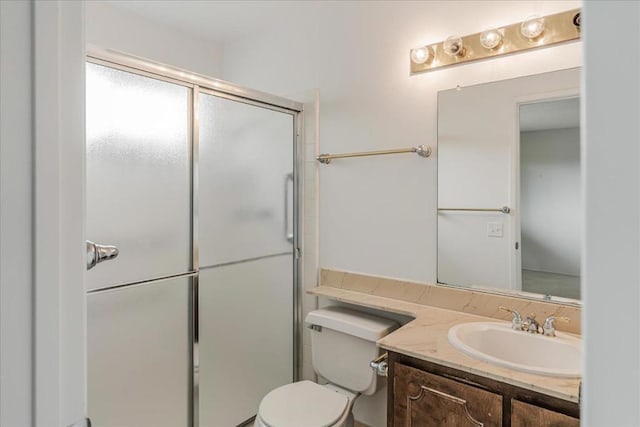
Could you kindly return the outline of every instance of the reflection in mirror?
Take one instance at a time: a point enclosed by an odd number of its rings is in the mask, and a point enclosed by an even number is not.
[[[576,299],[580,299],[580,162],[579,97],[543,102],[521,104],[519,111],[520,139],[520,221],[522,274],[522,291],[540,293]]]
[[[579,108],[580,69],[570,69],[438,92],[438,283],[532,296],[579,299],[580,184]]]

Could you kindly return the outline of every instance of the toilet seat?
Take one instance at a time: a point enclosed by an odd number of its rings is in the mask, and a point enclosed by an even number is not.
[[[348,397],[333,389],[322,386],[310,381],[301,381],[296,383],[288,384],[275,389],[265,396],[260,404],[258,414],[260,421],[270,427],[326,427],[333,426],[345,416],[345,412],[350,412],[351,401]]]

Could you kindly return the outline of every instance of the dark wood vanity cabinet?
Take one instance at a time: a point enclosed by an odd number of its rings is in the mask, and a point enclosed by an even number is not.
[[[441,426],[498,427],[502,425],[502,396],[402,364],[396,364],[393,381],[394,395],[393,409],[394,413],[393,426]]]
[[[555,427],[579,427],[580,423],[579,419],[554,411],[529,404],[516,400],[512,400],[511,405],[511,426],[516,427],[540,427],[544,426]]]
[[[551,397],[490,379],[395,353],[389,351],[388,423],[388,427],[434,427],[439,426],[462,427],[575,427],[579,426],[579,406],[575,403]]]

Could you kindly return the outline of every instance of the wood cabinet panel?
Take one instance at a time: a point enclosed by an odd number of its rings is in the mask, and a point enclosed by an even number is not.
[[[517,427],[579,427],[580,406],[578,403],[560,399],[485,377],[394,352],[389,352],[388,426],[392,426],[453,426],[458,427],[477,426],[480,421],[486,426]]]
[[[512,400],[511,427],[579,427],[580,423],[579,419],[575,418],[553,411],[532,405],[516,400]]]
[[[399,427],[419,426],[424,427],[436,426],[471,427],[482,426],[489,427],[502,425],[502,396],[471,386],[401,364],[395,364],[393,381],[394,397],[393,409],[394,413],[393,425]]]

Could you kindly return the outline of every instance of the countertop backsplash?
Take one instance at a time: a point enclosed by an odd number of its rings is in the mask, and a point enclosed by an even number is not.
[[[581,334],[581,308],[573,305],[565,305],[555,302],[538,301],[514,296],[495,294],[478,290],[457,288],[426,283],[408,281],[329,269],[321,269],[319,286],[326,286],[403,301],[430,306],[508,321],[512,318],[509,313],[499,310],[498,306],[503,306],[519,311],[524,317],[534,313],[540,322],[550,315],[567,317],[571,320],[567,323],[556,323],[557,330],[577,334]]]

